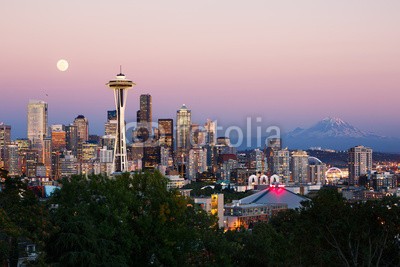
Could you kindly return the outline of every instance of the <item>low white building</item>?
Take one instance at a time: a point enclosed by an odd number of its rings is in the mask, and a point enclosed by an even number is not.
[[[188,183],[184,178],[182,178],[178,175],[166,175],[166,178],[169,180],[167,185],[167,189],[169,190],[173,188],[181,188]]]

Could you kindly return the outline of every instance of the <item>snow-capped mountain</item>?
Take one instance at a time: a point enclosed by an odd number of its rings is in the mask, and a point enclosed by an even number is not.
[[[311,127],[307,129],[296,128],[296,129],[288,133],[288,137],[313,138],[322,138],[337,137],[358,138],[377,137],[381,137],[371,133],[364,132],[355,127],[339,118],[328,117],[320,121]]]
[[[339,150],[346,150],[351,147],[358,145],[364,145],[372,148],[376,151],[400,153],[400,138],[386,137],[363,131],[348,123],[338,118],[328,117],[319,122],[307,129],[297,128],[290,132],[282,136],[284,145],[290,148],[307,149],[311,147],[318,147],[329,148]]]

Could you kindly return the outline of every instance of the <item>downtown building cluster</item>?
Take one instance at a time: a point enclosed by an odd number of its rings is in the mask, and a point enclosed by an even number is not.
[[[232,146],[228,136],[217,136],[217,123],[209,119],[203,124],[192,123],[192,112],[184,104],[176,113],[175,125],[173,118],[161,118],[154,122],[152,113],[152,96],[144,93],[140,98],[136,121],[133,125],[126,123],[126,139],[127,171],[157,170],[166,175],[178,177],[191,181],[215,182],[219,181],[240,186],[245,186],[245,190],[252,189],[255,185],[266,183],[260,178],[275,176],[285,185],[322,185],[335,182],[340,177],[330,176],[330,167],[315,157],[310,157],[306,151],[298,150],[292,151],[282,147],[282,140],[278,138],[268,139],[264,147],[240,152]],[[84,115],[79,115],[69,124],[48,125],[48,105],[45,101],[30,100],[27,106],[27,138],[11,141],[11,125],[0,124],[0,147],[1,151],[0,166],[5,168],[11,176],[21,176],[40,181],[51,181],[77,174],[100,174],[111,175],[115,170],[113,161],[117,126],[117,110],[110,110],[105,114],[104,135],[89,135],[89,121]],[[349,149],[348,184],[358,185],[359,176],[372,175],[372,149],[360,146]]]

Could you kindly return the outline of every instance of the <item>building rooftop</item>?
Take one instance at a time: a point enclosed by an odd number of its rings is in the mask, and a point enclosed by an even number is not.
[[[240,200],[239,201],[240,205],[247,204],[287,204],[288,208],[290,209],[301,208],[301,202],[308,200],[308,198],[298,195],[288,190],[281,186],[272,186],[270,187]]]

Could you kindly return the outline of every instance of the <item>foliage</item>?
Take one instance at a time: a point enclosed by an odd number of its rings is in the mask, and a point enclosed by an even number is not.
[[[193,182],[189,184],[188,184],[183,187],[183,189],[192,189],[191,194],[191,196],[211,196],[212,194],[219,193],[223,193],[224,195],[224,202],[226,203],[230,203],[234,200],[237,200],[248,196],[254,193],[250,190],[245,192],[237,192],[233,190],[235,189],[228,188],[222,189],[222,186],[219,184],[213,184],[202,182]],[[210,187],[213,186],[214,188]]]
[[[91,176],[87,179],[81,176],[76,176],[62,182],[62,189],[57,192],[49,204],[58,205],[51,213],[52,222],[58,227],[47,242],[47,252],[49,263],[62,266],[95,265],[103,266],[160,265],[172,266],[201,263],[208,264],[221,259],[210,251],[214,244],[208,238],[214,235],[216,230],[210,227],[216,222],[202,210],[196,210],[192,203],[174,191],[166,191],[166,179],[158,173],[135,174],[134,177],[124,174],[114,179],[98,176]]]
[[[47,217],[47,211],[39,201],[33,192],[27,189],[27,185],[18,178],[5,177],[4,181],[2,184],[3,189],[0,193],[0,262],[4,262],[5,260],[9,260],[11,266],[16,266],[19,256],[20,258],[18,243],[22,241],[27,241],[34,242],[39,248],[44,246],[43,241],[47,234],[51,226],[48,224]]]
[[[167,181],[160,173],[125,174],[112,178],[96,175],[88,176],[75,176],[63,180],[61,189],[57,190],[44,207],[19,179],[6,178],[3,184],[4,189],[0,194],[0,262],[4,263],[7,258],[15,266],[18,256],[17,243],[22,238],[28,238],[44,249],[45,265],[57,266],[267,266],[400,266],[400,202],[398,198],[388,198],[373,201],[350,203],[345,201],[335,188],[326,188],[319,191],[312,200],[304,202],[301,209],[281,212],[272,217],[268,223],[256,223],[252,230],[223,231],[216,228],[216,218],[207,214],[189,199],[183,197],[176,191],[167,191],[166,186]],[[222,192],[226,195],[234,192],[217,188],[213,192]]]

